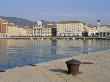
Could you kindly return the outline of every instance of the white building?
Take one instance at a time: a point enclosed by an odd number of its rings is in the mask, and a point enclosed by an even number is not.
[[[33,27],[33,36],[45,36],[43,37],[47,36],[51,36],[52,32],[51,34],[51,28],[45,27],[47,28],[43,27],[41,27],[35,26],[37,27]]]
[[[33,36],[41,36],[45,37],[50,36],[56,36],[56,28],[51,27],[47,26],[37,26],[33,27]]]
[[[36,22],[38,23],[34,26],[33,27],[33,36],[40,36],[45,37],[52,36],[56,36],[56,28],[55,24],[51,23],[50,23],[47,21],[41,20]]]
[[[86,29],[88,33],[88,36],[95,36],[95,35],[97,32],[97,27],[93,25],[89,24],[87,25],[85,26],[87,26]]]
[[[62,22],[58,22],[57,25],[57,36],[82,36],[82,32],[86,31],[85,30],[84,28],[84,24],[82,22],[78,21],[60,21]]]
[[[100,20],[98,20],[97,23],[97,33],[99,33],[99,36],[110,36],[110,25],[101,25]]]

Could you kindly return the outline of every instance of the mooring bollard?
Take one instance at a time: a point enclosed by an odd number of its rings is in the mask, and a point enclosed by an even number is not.
[[[72,59],[73,60],[66,61],[67,66],[68,70],[68,74],[70,74],[75,75],[79,73],[79,67],[81,63],[80,62],[80,61]]]
[[[5,72],[5,69],[0,69],[0,72]]]
[[[30,66],[38,66],[35,64],[27,64]]]

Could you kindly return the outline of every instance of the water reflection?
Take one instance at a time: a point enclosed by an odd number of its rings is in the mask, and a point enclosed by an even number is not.
[[[57,40],[51,40],[51,54],[57,54]]]
[[[72,56],[74,55],[96,51],[98,51],[106,49],[110,49],[110,41],[108,40],[67,40],[61,39],[57,40],[43,39],[45,40],[39,39],[34,40],[22,39],[10,39],[8,40],[0,40],[0,68],[5,68],[3,69],[11,68],[19,66],[23,66],[31,63],[38,63],[48,61],[55,59],[56,59]]]
[[[7,48],[7,44],[6,40],[0,40],[0,64],[5,64],[8,58]]]

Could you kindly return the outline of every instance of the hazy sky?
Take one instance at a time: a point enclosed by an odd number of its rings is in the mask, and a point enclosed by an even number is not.
[[[68,19],[75,20],[80,20],[89,22],[94,23],[95,23],[97,19],[101,19],[103,22],[110,23],[110,0],[0,0],[0,15],[2,16],[6,16],[19,17],[28,19],[33,20],[37,20],[41,19],[48,20],[56,21],[61,20],[70,20]]]

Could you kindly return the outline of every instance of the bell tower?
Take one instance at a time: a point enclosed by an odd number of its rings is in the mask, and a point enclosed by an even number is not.
[[[101,26],[100,20],[97,20],[97,28],[100,28]]]

